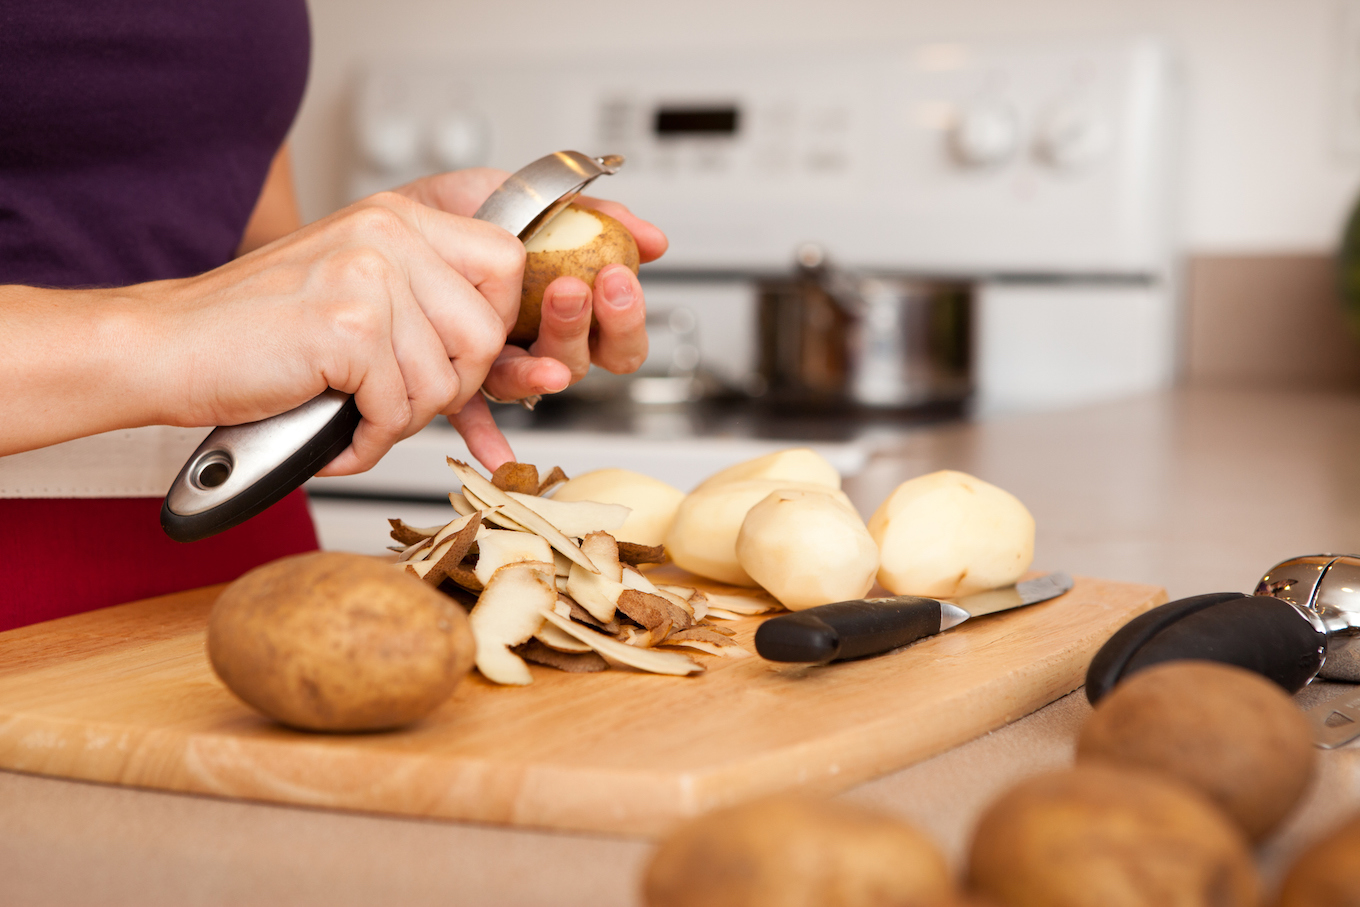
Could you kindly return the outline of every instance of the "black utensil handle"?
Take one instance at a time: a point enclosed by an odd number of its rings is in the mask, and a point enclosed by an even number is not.
[[[357,404],[351,396],[321,429],[308,438],[301,447],[260,479],[222,504],[196,513],[183,514],[172,511],[168,495],[161,511],[161,523],[164,530],[173,540],[184,543],[202,540],[240,524],[262,512],[294,491],[348,447],[361,418]]]
[[[1117,631],[1094,656],[1087,671],[1086,692],[1088,700],[1094,705],[1127,676],[1161,662],[1184,659],[1210,660],[1235,665],[1263,675],[1293,694],[1314,677],[1323,662],[1327,636],[1317,631],[1294,607],[1279,599],[1233,592],[1207,594],[1174,601],[1144,613]]]
[[[851,601],[830,604],[767,619],[757,630],[754,640],[758,654],[770,661],[822,664],[883,653],[939,632],[941,627],[941,603],[935,599],[902,597],[892,602]]]

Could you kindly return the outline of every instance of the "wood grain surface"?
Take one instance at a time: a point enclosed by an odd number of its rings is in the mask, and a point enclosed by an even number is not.
[[[572,675],[534,666],[531,687],[497,687],[472,674],[434,715],[406,730],[378,734],[320,735],[287,730],[258,715],[234,698],[212,673],[204,651],[205,622],[220,586],[190,591],[0,633],[0,767],[58,777],[310,806],[562,829],[655,835],[680,818],[767,793],[796,787],[832,793],[919,761],[1023,716],[1079,687],[1093,651],[1126,620],[1166,600],[1160,588],[1078,577],[1074,590],[1050,602],[984,618],[878,658],[817,668],[696,655],[709,671],[687,679],[622,671]],[[760,617],[731,623],[747,649]],[[658,579],[681,579],[664,569]]]

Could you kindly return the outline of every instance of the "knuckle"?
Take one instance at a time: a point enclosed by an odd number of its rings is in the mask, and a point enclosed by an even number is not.
[[[390,334],[391,326],[390,314],[378,306],[352,302],[335,306],[327,315],[334,330],[358,346],[365,347],[378,343],[385,343]]]
[[[385,255],[375,248],[366,245],[346,249],[331,257],[331,263],[336,279],[346,286],[356,284],[369,286],[385,284],[392,272],[392,264]]]
[[[527,254],[525,245],[516,237],[503,230],[499,230],[494,233],[494,241],[491,248],[494,256],[492,265],[499,273],[511,274],[524,268]]]
[[[371,203],[354,209],[345,221],[355,235],[364,239],[386,239],[403,235],[408,231],[405,222],[397,210],[406,200],[390,192],[385,192],[371,198]]]
[[[432,411],[437,412],[446,408],[457,398],[460,388],[460,382],[451,364],[446,361],[445,366],[437,371],[430,379],[428,391],[433,407]]]

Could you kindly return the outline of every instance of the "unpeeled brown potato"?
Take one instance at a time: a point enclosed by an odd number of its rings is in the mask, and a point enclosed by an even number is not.
[[[1031,778],[1008,791],[982,815],[971,848],[969,875],[972,889],[1008,907],[1256,907],[1259,885],[1247,842],[1237,826],[1198,793],[1172,780],[1145,771],[1095,763]]]
[[[1308,847],[1288,872],[1278,898],[1277,907],[1360,907],[1360,814]]]
[[[878,550],[859,515],[824,492],[801,490],[779,490],[768,495],[747,513],[737,538],[736,553],[740,566],[761,586],[789,610],[800,610],[834,602],[861,598],[872,588],[878,567]]]
[[[894,818],[846,803],[793,796],[780,796],[710,813],[680,827],[661,842],[644,874],[644,901],[647,907],[926,907],[946,900],[954,893],[945,860],[934,844],[914,828]]]
[[[628,506],[632,511],[621,527],[611,533],[617,540],[648,546],[661,545],[685,493],[648,475],[617,468],[604,468],[581,474],[568,480],[553,493],[552,499],[565,502],[591,501]]]
[[[1317,759],[1307,719],[1283,690],[1264,677],[1240,668],[1215,662],[1179,661],[1156,665],[1132,675],[1101,700],[1083,728],[1077,746],[1077,762],[1103,761],[1160,772],[1199,790],[1236,821],[1253,841],[1263,841],[1295,806],[1307,788]]]
[[[317,552],[280,559],[250,571],[227,587],[216,601],[208,623],[207,648],[212,667],[227,687],[247,704],[287,726],[317,731],[366,731],[393,728],[413,722],[442,704],[472,667],[475,644],[465,613],[454,601],[427,584],[376,558],[333,552]]]
[[[1035,523],[1025,506],[1010,493],[965,473],[945,469],[904,482],[879,507],[867,524],[880,552],[879,583],[895,594],[946,598],[959,597],[1014,583],[1026,572],[1033,558]]]
[[[673,561],[683,569],[720,582],[743,586],[756,586],[756,582],[740,565],[736,551],[737,538],[747,514],[754,506],[773,492],[783,490],[802,490],[825,494],[853,512],[853,506],[843,492],[818,485],[768,479],[753,479],[725,483],[691,492],[682,501],[666,537],[665,546]]]
[[[636,275],[640,259],[635,240],[622,223],[596,210],[571,203],[525,244],[526,258],[520,306],[516,322],[508,337],[510,343],[529,346],[538,336],[544,291],[553,280],[563,276],[577,277],[593,288],[596,275],[609,264],[624,264]]]

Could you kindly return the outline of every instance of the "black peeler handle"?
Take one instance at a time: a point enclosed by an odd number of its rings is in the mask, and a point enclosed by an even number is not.
[[[1117,631],[1092,658],[1086,677],[1087,699],[1094,705],[1125,677],[1160,662],[1184,659],[1210,660],[1235,665],[1263,675],[1293,694],[1315,677],[1325,657],[1326,637],[1291,605],[1277,598],[1229,592],[1206,594],[1173,601],[1142,614]]]

